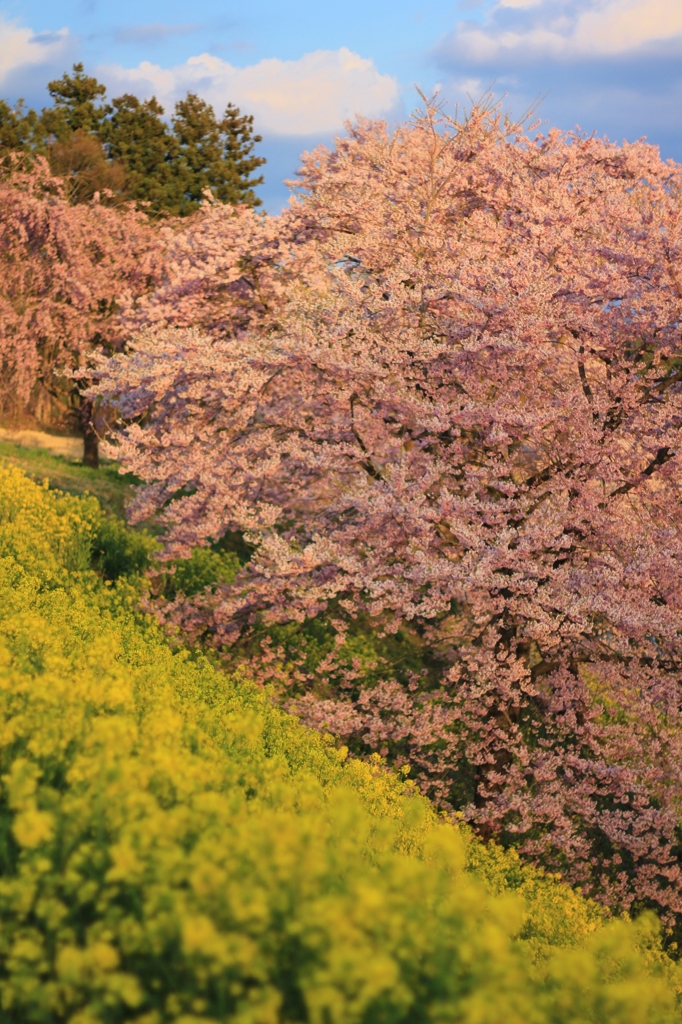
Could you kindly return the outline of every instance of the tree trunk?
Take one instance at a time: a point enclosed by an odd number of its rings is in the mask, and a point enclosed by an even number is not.
[[[99,468],[99,448],[98,450],[99,439],[94,427],[92,419],[93,408],[92,403],[86,399],[82,399],[79,413],[81,430],[84,444],[83,465],[95,468]]]

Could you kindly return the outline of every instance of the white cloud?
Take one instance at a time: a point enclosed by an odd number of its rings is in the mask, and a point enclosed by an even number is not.
[[[682,34],[682,3],[678,0],[613,0],[601,9],[584,13],[579,19],[574,34],[574,46],[584,52],[597,52],[607,54],[623,53],[637,48],[646,43],[670,40]]]
[[[396,110],[399,102],[399,86],[395,77],[380,74],[372,60],[363,58],[345,48],[333,51],[321,50],[309,53],[297,60],[266,59],[244,68],[237,67],[207,53],[191,58],[181,65],[168,69],[145,61],[130,70],[117,65],[99,66],[97,74],[107,85],[109,95],[114,96],[123,91],[133,92],[142,98],[155,94],[168,113],[175,101],[188,91],[195,91],[221,114],[228,101],[254,115],[258,130],[284,136],[326,134],[339,130],[345,120],[359,114],[371,117],[389,116]]]
[[[679,40],[682,45],[682,0],[594,0],[579,7],[572,0],[557,4],[555,0],[498,0],[488,26],[461,24],[451,38],[457,51],[480,62],[527,54],[542,57],[591,57],[627,54],[647,46]],[[504,28],[496,25],[497,13],[511,8],[519,11],[518,28],[509,27],[511,12],[506,16]],[[533,11],[526,14],[524,9],[533,7]]]
[[[56,32],[40,34],[18,24],[7,20],[0,15],[0,85],[4,85],[14,73],[20,72],[28,67],[45,64],[53,61],[65,53],[71,42],[68,29],[63,28]]]

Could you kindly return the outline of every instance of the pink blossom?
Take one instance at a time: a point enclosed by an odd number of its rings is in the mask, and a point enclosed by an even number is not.
[[[384,750],[397,764],[409,762],[422,789],[446,809],[460,809],[485,837],[497,837],[615,908],[655,905],[670,923],[682,910],[678,839],[682,754],[679,726],[682,610],[681,379],[678,354],[682,293],[681,169],[643,142],[622,145],[555,131],[535,139],[492,109],[477,108],[460,124],[432,106],[391,135],[382,123],[359,121],[335,147],[308,155],[297,180],[300,195],[280,219],[210,207],[175,240],[169,282],[143,305],[128,351],[100,363],[93,397],[117,407],[123,420],[110,450],[144,481],[131,513],[159,513],[166,527],[165,559],[241,530],[256,551],[233,583],[159,609],[166,620],[227,650],[238,650],[255,628],[332,614],[343,636],[358,615],[386,630],[410,624],[441,668],[438,681],[389,670],[380,684],[367,687],[351,663],[344,674],[327,658],[320,674],[286,666],[270,652],[258,668],[309,723],[335,732],[357,751]]]

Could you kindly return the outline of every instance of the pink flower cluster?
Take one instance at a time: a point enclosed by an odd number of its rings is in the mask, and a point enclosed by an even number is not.
[[[111,445],[122,466],[144,479],[132,515],[159,513],[167,526],[164,559],[240,530],[256,550],[234,582],[164,607],[167,621],[234,651],[255,630],[329,615],[341,646],[359,616],[390,632],[407,623],[440,666],[438,677],[389,671],[377,684],[335,670],[331,655],[313,673],[289,672],[267,648],[254,670],[281,681],[281,693],[309,723],[410,766],[421,787],[446,809],[459,810],[487,837],[496,837],[615,908],[656,907],[669,923],[682,912],[679,825],[682,796],[682,562],[681,445],[682,169],[642,142],[623,145],[556,131],[537,136],[483,106],[458,123],[432,104],[392,135],[382,123],[360,121],[333,148],[305,156],[290,209],[278,219],[211,205],[169,241],[166,282],[142,305],[128,351],[99,363],[93,398],[118,409],[123,422]]]
[[[122,337],[119,313],[133,308],[138,297],[158,283],[162,254],[153,227],[142,213],[129,208],[115,209],[102,205],[97,197],[91,204],[71,206],[65,196],[64,183],[51,175],[45,158],[37,158],[28,163],[23,155],[6,156],[0,169],[0,265],[3,273],[0,288],[0,411],[21,414],[27,407],[39,414],[64,398],[64,372],[83,370],[92,349],[103,344],[115,345]],[[78,402],[78,389],[71,387],[72,395]]]

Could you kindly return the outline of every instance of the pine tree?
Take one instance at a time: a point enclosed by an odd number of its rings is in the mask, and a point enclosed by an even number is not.
[[[155,97],[145,101],[127,93],[106,104],[106,87],[76,62],[69,73],[47,84],[54,104],[38,113],[25,109],[21,100],[14,108],[0,99],[0,154],[13,151],[47,155],[54,173],[65,178],[71,202],[89,201],[95,192],[109,190],[115,194],[108,202],[129,199],[146,204],[149,213],[185,216],[195,211],[203,200],[205,189],[210,189],[217,200],[231,204],[262,205],[254,190],[264,179],[253,175],[266,161],[252,152],[262,137],[253,133],[253,118],[229,103],[222,120],[218,121],[212,106],[191,92],[176,104],[171,129],[164,119],[164,110]]]
[[[262,141],[262,136],[253,134],[253,115],[242,115],[238,108],[229,102],[221,124],[225,162],[232,168],[232,173],[221,188],[217,189],[215,195],[221,200],[232,204],[243,203],[253,206],[261,206],[261,200],[255,196],[253,189],[264,182],[263,175],[253,179],[249,176],[266,162],[264,158],[255,156],[253,152],[255,144]]]
[[[23,99],[19,99],[13,108],[4,100],[0,100],[0,155],[10,152],[27,151],[39,153],[45,153],[46,147],[47,131],[41,117],[32,109],[26,110]]]
[[[172,121],[174,132],[179,144],[178,171],[184,193],[179,213],[188,214],[201,202],[204,190],[209,187],[216,198],[224,202],[254,206],[261,204],[252,189],[263,182],[262,176],[250,180],[249,175],[266,161],[252,154],[255,143],[261,141],[261,137],[253,134],[253,117],[242,115],[236,107],[228,105],[223,119],[218,123],[213,107],[191,92],[185,99],[177,103]]]
[[[182,190],[177,171],[178,142],[163,120],[164,110],[155,97],[143,102],[133,95],[126,94],[113,100],[113,112],[106,124],[106,145],[110,159],[121,161],[126,171],[126,193],[129,198],[139,202],[148,203],[150,212],[157,213],[163,211],[178,212],[181,204]]]
[[[82,63],[75,63],[71,75],[65,73],[62,78],[48,83],[48,90],[54,102],[53,108],[43,108],[41,119],[43,130],[48,136],[49,146],[47,152],[52,172],[65,180],[67,197],[74,203],[87,202],[98,192],[105,202],[119,203],[126,198],[126,168],[119,162],[110,160],[103,145],[109,116],[113,109],[104,102],[106,87],[95,78],[85,74]]]
[[[95,78],[85,75],[82,63],[75,63],[73,67],[73,75],[65,73],[61,79],[49,82],[47,88],[54,102],[53,109],[44,108],[42,115],[43,122],[56,139],[60,141],[73,132],[81,130],[89,134],[103,135],[106,119],[111,112],[111,107],[102,103],[106,93],[106,87]]]

